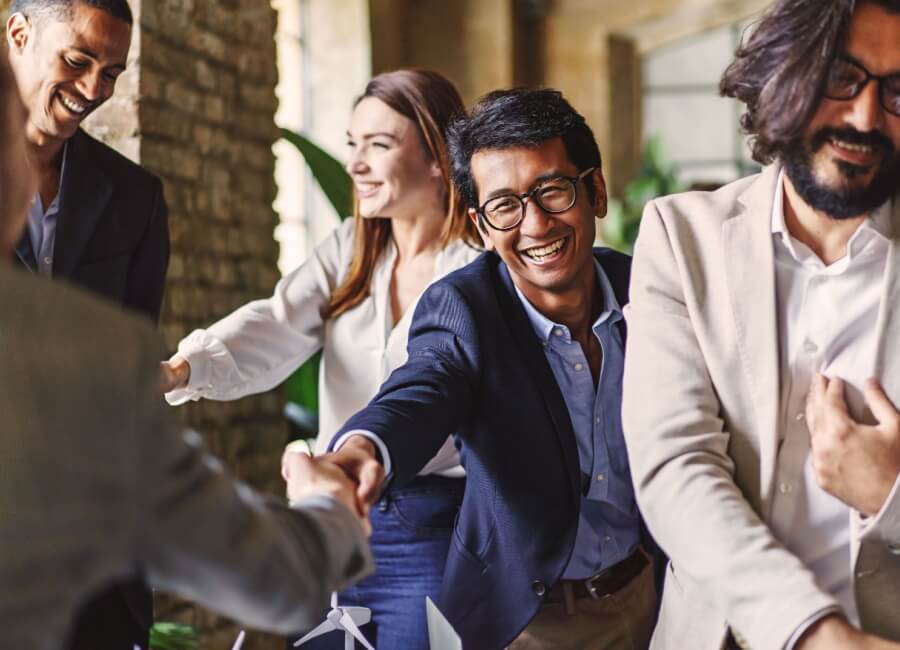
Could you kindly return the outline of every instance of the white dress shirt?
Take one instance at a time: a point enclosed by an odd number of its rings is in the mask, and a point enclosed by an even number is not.
[[[810,453],[809,433],[805,419],[805,402],[815,372],[846,381],[846,398],[850,413],[856,420],[872,422],[861,393],[866,379],[874,375],[877,340],[876,324],[880,306],[884,272],[890,243],[891,207],[887,202],[864,221],[849,240],[845,257],[827,266],[813,252],[789,233],[784,220],[783,173],[775,195],[772,218],[778,321],[780,372],[779,448],[774,479],[775,483],[769,521],[775,536],[812,571],[820,587],[838,600],[847,618],[857,626],[859,622],[851,577],[851,508],[818,487]],[[803,631],[819,616],[814,617],[796,632],[787,647],[792,647]]]
[[[315,451],[320,454],[343,423],[370,401],[389,374],[406,361],[408,332],[416,304],[410,306],[395,326],[390,305],[390,283],[397,252],[392,242],[376,265],[369,294],[359,305],[332,319],[324,320],[321,315],[332,294],[348,275],[354,249],[354,223],[349,218],[321,243],[304,263],[277,283],[272,297],[249,303],[204,330],[196,330],[179,343],[177,355],[188,360],[192,369],[188,385],[165,395],[171,405],[199,399],[230,400],[271,389],[279,384],[318,350],[322,350],[319,384],[319,430]],[[471,262],[481,252],[461,241],[452,242],[436,256],[433,281]],[[455,447],[450,439],[420,474],[463,475]]]

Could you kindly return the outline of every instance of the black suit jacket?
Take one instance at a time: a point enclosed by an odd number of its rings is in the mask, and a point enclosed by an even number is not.
[[[160,179],[80,130],[68,142],[66,167],[60,190],[58,218],[53,263],[53,278],[62,278],[96,293],[120,305],[143,314],[154,321],[158,321],[163,296],[169,256],[169,238],[167,212]],[[16,250],[18,263],[34,271],[37,265],[27,231],[20,240]]]
[[[566,405],[540,342],[516,293],[509,272],[496,254],[488,253],[429,287],[420,300],[410,329],[407,364],[394,371],[370,404],[347,422],[334,439],[355,428],[373,432],[386,443],[392,461],[390,480],[401,485],[414,477],[454,431],[467,477],[465,495],[450,544],[439,605],[468,648],[503,648],[534,618],[544,589],[559,581],[574,546],[581,497],[580,470],[576,439]],[[607,249],[594,251],[621,305],[626,303],[631,258]]]
[[[168,215],[160,179],[79,129],[68,142],[65,170],[60,191],[52,276],[84,288],[157,322],[159,318],[169,257]],[[136,645],[146,649],[153,616],[151,592],[142,579],[136,576],[132,581],[105,589],[85,605],[78,617],[68,646],[70,650],[130,650]],[[27,230],[16,249],[18,263],[34,271],[37,266]]]

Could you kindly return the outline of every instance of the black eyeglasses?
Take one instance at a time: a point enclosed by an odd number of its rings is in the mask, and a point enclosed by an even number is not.
[[[504,231],[511,230],[518,226],[524,218],[527,200],[532,199],[545,212],[555,214],[567,211],[575,204],[577,197],[577,183],[597,168],[592,167],[582,172],[577,177],[563,176],[556,177],[541,182],[529,191],[522,194],[505,194],[488,199],[477,211],[493,229]]]
[[[872,79],[879,84],[879,99],[882,106],[886,111],[896,116],[900,116],[900,72],[884,76],[872,74],[860,64],[843,56],[839,56],[832,65],[827,78],[824,91],[825,97],[835,100],[851,100],[858,96]]]

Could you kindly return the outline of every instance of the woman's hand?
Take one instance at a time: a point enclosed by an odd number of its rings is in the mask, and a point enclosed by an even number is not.
[[[163,392],[166,393],[179,388],[184,388],[187,384],[189,380],[191,371],[189,363],[181,357],[175,356],[169,361],[161,362],[161,387]]]

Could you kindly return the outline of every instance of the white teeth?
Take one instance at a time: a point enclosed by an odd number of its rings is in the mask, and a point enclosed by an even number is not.
[[[82,113],[86,110],[86,106],[76,103],[69,99],[61,95],[61,100],[66,107],[72,111],[78,114]]]
[[[837,140],[833,140],[834,144],[846,150],[864,153],[868,153],[872,151],[872,149],[870,146],[854,144],[847,143]]]
[[[562,248],[565,241],[564,239],[560,239],[546,246],[528,249],[524,251],[528,256],[536,260],[540,260],[556,253]]]

